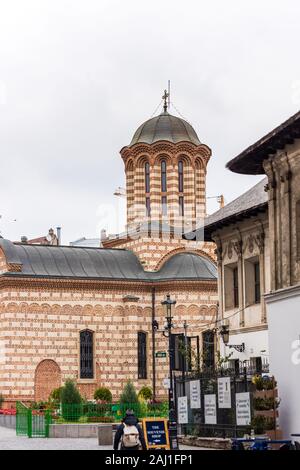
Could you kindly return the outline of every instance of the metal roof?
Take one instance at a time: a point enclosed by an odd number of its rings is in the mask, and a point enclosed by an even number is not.
[[[244,174],[264,174],[263,161],[277,152],[275,151],[284,149],[286,145],[291,144],[296,140],[300,138],[300,110],[298,112],[245,150],[227,163],[226,167],[234,172]]]
[[[206,218],[204,222],[204,226],[198,228],[193,238],[202,239],[204,234],[204,239],[207,241],[211,241],[211,236],[212,232],[229,224],[236,222],[239,218],[247,217],[256,211],[263,210],[267,207],[268,197],[265,187],[268,182],[267,178],[263,178],[262,180],[243,194],[214,213]],[[191,234],[187,234],[186,238],[191,239]]]
[[[163,140],[175,143],[185,141],[190,142],[196,145],[200,145],[201,143],[193,127],[186,121],[170,114],[166,111],[157,116],[150,119],[143,123],[136,131],[129,145],[130,147],[137,143],[144,143],[151,144]]]
[[[4,275],[17,276],[56,278],[106,280],[152,281],[161,280],[177,280],[192,279],[196,280],[207,279],[216,279],[216,271],[212,262],[198,255],[189,253],[182,253],[175,255],[164,264],[159,272],[145,272],[137,256],[132,251],[121,249],[89,248],[64,246],[31,245],[16,243],[0,238],[0,246],[4,253],[7,263],[15,265],[15,270],[3,273]]]

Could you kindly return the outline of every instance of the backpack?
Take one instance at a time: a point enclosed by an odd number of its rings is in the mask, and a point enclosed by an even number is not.
[[[122,440],[122,445],[124,448],[128,448],[137,447],[140,445],[139,432],[136,426],[134,425],[126,425],[124,422],[124,426]]]

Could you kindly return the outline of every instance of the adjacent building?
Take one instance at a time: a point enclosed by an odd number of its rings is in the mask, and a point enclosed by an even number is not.
[[[280,408],[280,424],[286,437],[290,437],[290,433],[300,433],[300,409],[299,405],[300,387],[300,111],[292,117],[269,133],[228,163],[228,168],[232,171],[244,174],[265,174],[267,178],[267,204],[268,228],[265,240],[269,260],[268,287],[265,292],[266,314],[269,330],[270,367],[278,382],[281,401]],[[258,231],[261,224],[260,217],[255,216],[252,223],[258,222]]]

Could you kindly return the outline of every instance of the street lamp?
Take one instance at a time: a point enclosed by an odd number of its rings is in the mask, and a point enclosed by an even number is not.
[[[229,342],[229,329],[228,325],[222,325],[220,329],[220,335],[222,338],[225,345],[227,345]]]
[[[172,371],[172,364],[174,352],[172,347],[172,343],[171,332],[173,326],[172,321],[172,306],[176,304],[176,301],[171,299],[169,293],[166,297],[166,299],[160,303],[166,308],[166,315],[167,327],[166,325],[167,335],[164,331],[164,336],[168,337],[169,341],[169,375],[170,379],[169,394],[169,424],[170,446],[171,449],[178,449],[177,428],[176,415],[174,399],[174,393]]]

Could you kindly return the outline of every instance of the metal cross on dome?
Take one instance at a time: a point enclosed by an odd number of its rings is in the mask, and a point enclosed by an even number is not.
[[[164,104],[163,109],[164,107],[164,112],[167,112],[168,104],[169,93],[168,93],[166,89],[164,92],[164,96],[163,94],[162,99],[164,100]]]

